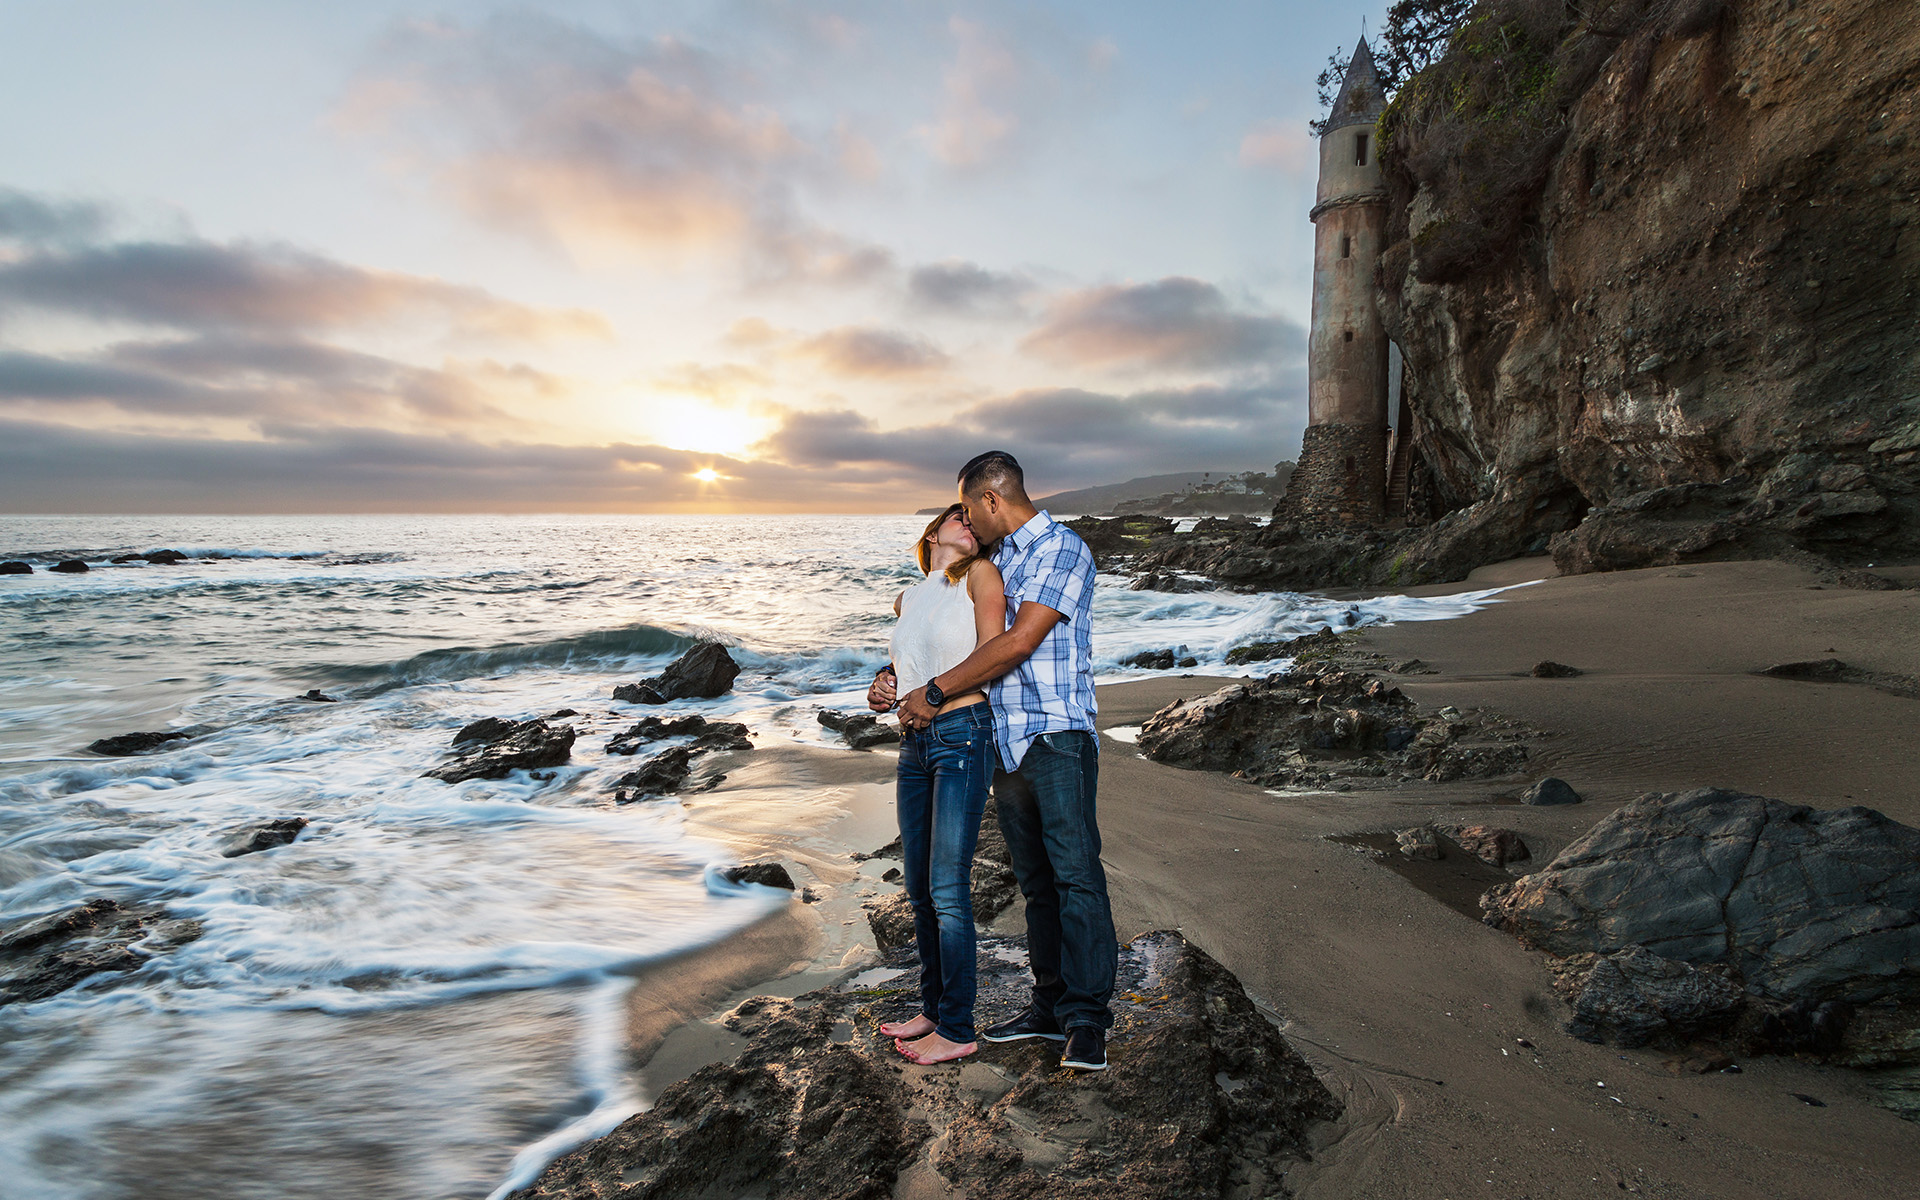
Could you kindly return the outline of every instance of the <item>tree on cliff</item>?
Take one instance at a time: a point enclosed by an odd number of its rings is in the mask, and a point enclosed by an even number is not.
[[[1376,71],[1385,96],[1391,99],[1402,83],[1443,55],[1452,36],[1461,27],[1478,0],[1396,0],[1390,9],[1375,59]],[[1347,68],[1350,52],[1336,51],[1316,80],[1322,109],[1330,111]],[[1315,137],[1324,131],[1325,118],[1309,122]]]

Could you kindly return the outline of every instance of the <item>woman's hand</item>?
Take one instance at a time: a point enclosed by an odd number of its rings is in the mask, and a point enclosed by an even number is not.
[[[894,707],[897,697],[896,688],[897,680],[891,668],[884,668],[876,674],[866,697],[870,710],[881,712],[889,711]]]

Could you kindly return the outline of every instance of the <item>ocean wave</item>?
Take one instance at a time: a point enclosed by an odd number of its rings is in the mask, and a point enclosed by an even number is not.
[[[453,647],[432,649],[395,662],[367,664],[332,664],[282,668],[280,674],[292,678],[315,678],[346,685],[374,683],[397,686],[503,674],[520,668],[568,666],[582,664],[610,667],[645,659],[676,655],[702,640],[698,635],[644,624],[527,642],[514,642],[482,647]]]

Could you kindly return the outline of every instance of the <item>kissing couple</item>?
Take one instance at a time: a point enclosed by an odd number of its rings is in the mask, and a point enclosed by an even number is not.
[[[902,739],[896,780],[905,887],[912,905],[921,971],[921,1011],[909,1020],[879,1026],[906,1058],[927,1065],[971,1056],[981,1036],[994,1043],[1036,1038],[1063,1042],[1061,1065],[1085,1071],[1104,1071],[1117,953],[1096,817],[1098,761],[1090,635],[1095,563],[1084,541],[1029,500],[1020,464],[1007,452],[991,451],[972,458],[958,471],[958,500],[929,524],[914,549],[924,580],[898,595],[890,664],[877,674],[867,694],[870,709],[899,709]],[[1032,989],[1025,1011],[975,1032],[976,946],[969,873],[990,786],[1025,908]]]

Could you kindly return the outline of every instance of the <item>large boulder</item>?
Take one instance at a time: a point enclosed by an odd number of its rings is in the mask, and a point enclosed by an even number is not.
[[[1699,789],[1679,794],[1649,794],[1607,816],[1548,865],[1484,901],[1490,922],[1555,955],[1614,955],[1636,945],[1667,959],[1695,965],[1722,964],[1734,970],[1749,991],[1777,1002],[1920,1000],[1920,832],[1864,807],[1824,810],[1718,789]]]
[[[1583,956],[1562,974],[1573,1014],[1567,1031],[1586,1041],[1632,1047],[1655,1043],[1673,1045],[1722,1032],[1744,1011],[1746,999],[1740,986],[1729,978],[1726,967],[1692,965],[1656,955],[1637,945],[1607,956]]]
[[[577,731],[570,725],[550,727],[543,719],[512,723],[510,730],[501,735],[455,743],[473,748],[452,762],[425,773],[424,777],[456,783],[474,779],[501,779],[515,770],[558,766],[568,761]]]
[[[16,560],[0,562],[0,575],[29,575],[34,573],[33,567],[27,562]]]
[[[663,673],[636,684],[619,685],[612,694],[614,699],[631,703],[662,704],[684,698],[715,698],[729,691],[740,670],[724,646],[715,642],[703,642],[693,647],[669,665]]]
[[[918,1008],[918,989],[891,981],[874,990],[819,992],[793,1000],[756,996],[725,1016],[725,1026],[748,1041],[738,1059],[705,1067],[664,1091],[651,1108],[557,1160],[513,1200],[677,1200],[698,1196],[759,1196],[774,1200],[884,1200],[897,1194],[1181,1200],[1204,1196],[1281,1194],[1286,1169],[1307,1156],[1307,1126],[1339,1115],[1339,1105],[1229,972],[1174,932],[1144,934],[1120,951],[1109,1072],[1066,1081],[1059,1069],[1057,1042],[983,1043],[967,1065],[930,1072],[908,1069],[877,1023],[904,1019]],[[1017,939],[991,939],[980,958],[982,1013],[1024,1004],[1031,984]]]
[[[198,724],[173,730],[136,732],[96,740],[87,746],[87,750],[96,754],[119,757],[144,754],[175,743],[194,740],[215,731],[211,725]]]
[[[60,561],[49,568],[50,572],[71,574],[86,573],[91,569],[85,561],[76,559]]]

